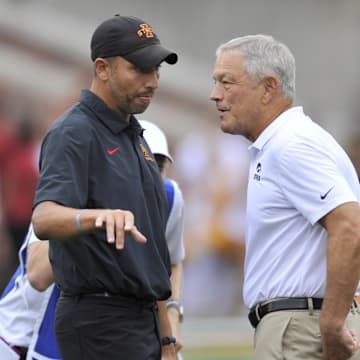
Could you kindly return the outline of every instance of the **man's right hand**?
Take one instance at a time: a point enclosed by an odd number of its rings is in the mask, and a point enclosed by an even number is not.
[[[147,239],[142,233],[137,230],[133,213],[127,210],[113,209],[83,209],[69,208],[52,201],[45,201],[38,204],[33,211],[32,221],[35,233],[38,238],[42,240],[52,239],[63,240],[68,240],[79,235],[79,232],[89,232],[103,227],[106,231],[108,243],[115,243],[116,248],[120,250],[124,248],[125,233],[129,233],[138,243],[146,243]]]
[[[125,242],[125,233],[130,233],[136,242],[142,243],[146,243],[147,241],[146,237],[136,228],[134,221],[134,216],[131,211],[123,210],[104,210],[97,216],[95,224],[96,228],[106,228],[107,239],[108,243],[115,243],[116,248],[120,250],[124,248]]]
[[[329,360],[346,360],[350,358],[359,348],[359,342],[356,333],[352,330],[345,328],[343,328],[341,332],[337,333],[332,333],[329,331],[322,331],[322,339],[323,351],[324,359]]]

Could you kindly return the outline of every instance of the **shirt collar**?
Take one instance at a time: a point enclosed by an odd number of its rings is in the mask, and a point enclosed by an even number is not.
[[[106,103],[99,97],[95,94],[89,90],[83,89],[80,96],[80,102],[89,108],[104,125],[108,128],[115,134],[117,134],[127,129],[132,130],[141,135],[142,129],[136,118],[132,115],[131,115],[129,123],[121,117],[121,115],[108,107]]]
[[[300,106],[290,108],[282,113],[265,128],[258,137],[255,142],[250,145],[248,149],[250,150],[252,149],[261,150],[265,145],[277,132],[280,127],[282,127],[282,124],[291,120],[293,114],[301,112],[303,115],[303,108]]]

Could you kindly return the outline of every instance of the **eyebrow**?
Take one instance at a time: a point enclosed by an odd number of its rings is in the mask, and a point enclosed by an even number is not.
[[[215,80],[222,81],[225,79],[227,79],[235,81],[235,77],[232,73],[226,72],[220,72],[222,73],[218,73],[218,76],[215,72],[213,75],[213,79]]]

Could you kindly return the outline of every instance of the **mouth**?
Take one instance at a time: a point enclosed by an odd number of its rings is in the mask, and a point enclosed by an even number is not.
[[[220,105],[218,102],[216,107],[218,111],[223,113],[224,112],[228,111],[230,109],[226,106],[224,105],[226,104]]]
[[[141,94],[143,95],[139,95],[138,98],[141,102],[146,103],[150,103],[150,102],[152,99],[153,95],[151,94]]]
[[[222,120],[225,115],[228,111],[228,109],[219,107],[217,107],[217,110],[219,114],[220,119]]]

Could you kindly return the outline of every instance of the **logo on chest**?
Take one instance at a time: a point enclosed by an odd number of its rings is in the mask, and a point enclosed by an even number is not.
[[[262,167],[260,162],[259,162],[256,167],[256,171],[254,175],[253,174],[253,179],[256,181],[260,182],[261,181],[261,177]]]
[[[154,161],[154,160],[147,149],[146,149],[144,145],[140,143],[140,147],[142,152],[143,152],[145,159],[149,161]]]
[[[120,146],[110,149],[108,149],[106,150],[107,154],[111,156],[115,154],[120,148]]]

